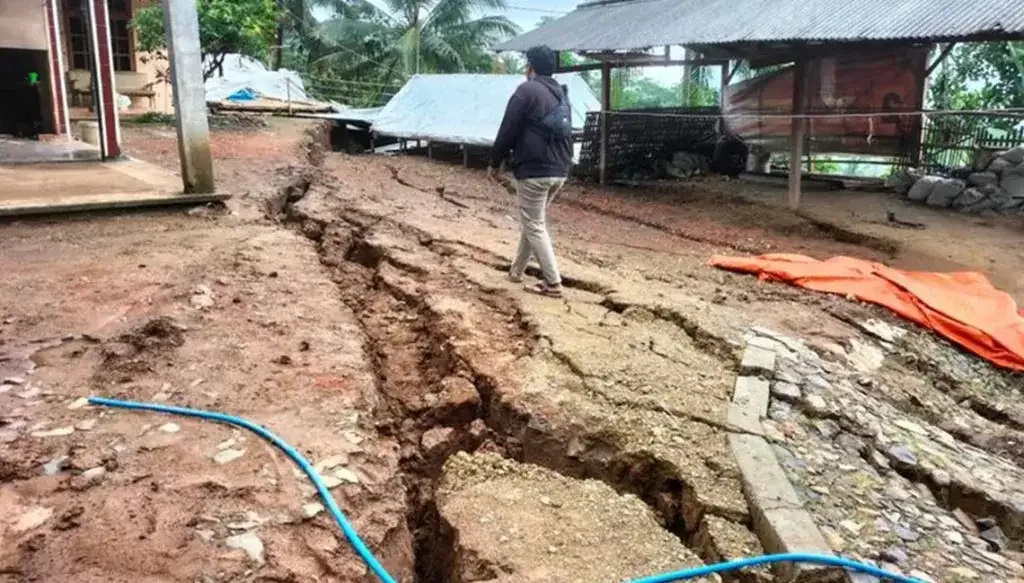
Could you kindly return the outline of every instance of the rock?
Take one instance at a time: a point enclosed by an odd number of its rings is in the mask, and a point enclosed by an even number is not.
[[[994,173],[998,175],[1001,175],[1003,171],[1014,166],[1015,165],[1006,160],[997,156],[987,167],[987,171]]]
[[[76,429],[72,426],[66,426],[49,430],[32,432],[31,436],[41,438],[52,437],[58,437],[71,435]]]
[[[802,395],[800,388],[796,385],[792,383],[780,381],[777,381],[772,384],[771,391],[772,396],[787,402],[794,403],[799,401]]]
[[[94,419],[83,420],[75,425],[75,429],[83,431],[88,431],[92,430],[95,426],[97,424],[98,420],[94,418]]]
[[[333,489],[341,485],[343,482],[342,480],[334,475],[328,475],[326,476],[322,476],[321,479],[327,489]]]
[[[978,187],[978,191],[986,197],[976,203],[957,209],[962,212],[972,214],[977,214],[983,211],[998,208],[1008,200],[1008,196],[1004,193],[1000,187],[992,185]]]
[[[868,333],[873,335],[886,342],[894,343],[903,337],[908,332],[904,329],[887,323],[877,319],[870,319],[858,323],[859,327]]]
[[[98,466],[90,469],[71,479],[70,486],[72,490],[80,491],[88,489],[99,484],[106,472],[106,468],[102,466]]]
[[[890,547],[882,552],[880,556],[881,559],[898,565],[904,565],[909,559],[907,553],[903,550],[897,547]]]
[[[856,455],[861,455],[866,449],[868,447],[866,441],[861,438],[846,432],[842,432],[836,439],[836,443],[845,450]]]
[[[814,422],[814,426],[823,437],[830,440],[836,437],[842,431],[837,422],[830,419],[824,419],[822,420],[818,420]]]
[[[1003,190],[1011,197],[1024,197],[1024,163],[1013,168],[1007,168],[1003,173],[999,184]]]
[[[8,377],[4,378],[1,384],[7,385],[18,386],[25,384],[25,379],[20,377]]]
[[[931,474],[932,481],[938,488],[945,488],[949,486],[952,480],[951,475],[947,471],[940,469],[934,469]]]
[[[27,512],[21,515],[13,527],[14,533],[21,533],[38,527],[45,523],[53,514],[53,509],[45,507],[38,506],[31,509]]]
[[[43,466],[43,471],[44,475],[51,476],[60,473],[63,469],[67,467],[69,458],[66,456],[61,456],[56,458],[55,458]]]
[[[337,467],[348,463],[349,459],[348,454],[342,454],[338,455],[332,456],[314,464],[314,468],[318,473],[322,475],[326,472],[332,470]]]
[[[928,199],[936,185],[940,183],[943,179],[937,176],[925,176],[912,185],[907,194],[907,198],[912,201],[922,202]]]
[[[806,378],[803,384],[804,389],[814,392],[816,391],[827,392],[831,392],[833,388],[831,383],[820,374],[812,374]]]
[[[316,502],[312,502],[314,503],[309,503],[302,506],[303,517],[308,519],[316,516],[325,510],[325,508],[322,503]]]
[[[918,460],[911,450],[905,444],[895,444],[887,450],[888,457],[892,465],[897,469],[915,469],[918,465]]]
[[[972,186],[980,186],[999,183],[999,177],[996,173],[989,171],[974,173],[968,177],[968,183]]]
[[[970,533],[975,536],[980,535],[979,525],[975,523],[971,516],[967,514],[963,509],[957,508],[952,511],[953,518]],[[991,527],[982,527],[986,529]],[[991,526],[995,526],[994,522]]]
[[[226,449],[217,453],[213,458],[216,463],[221,464],[225,464],[235,460],[243,456],[246,450],[230,449]]]
[[[972,581],[980,578],[980,575],[976,571],[964,566],[950,568],[948,573],[956,577],[948,579],[951,581]]]
[[[434,453],[440,450],[449,444],[454,434],[454,429],[447,427],[435,427],[423,433],[421,440],[421,444],[424,450],[429,453]]]
[[[1000,552],[1004,550],[1008,547],[1008,540],[1000,527],[995,526],[981,532],[979,536],[983,540],[989,545],[989,549],[994,552]]]
[[[171,422],[159,426],[158,431],[166,433],[176,433],[180,431],[180,427],[178,424]]]
[[[88,398],[85,397],[81,397],[69,404],[67,408],[70,410],[77,410],[86,407],[89,403]]]
[[[224,450],[232,447],[237,444],[237,440],[233,438],[224,441],[217,444],[216,448],[219,450]]]
[[[344,483],[353,484],[357,484],[361,482],[359,476],[352,471],[346,468],[338,468],[334,473],[335,476]]]
[[[897,536],[902,540],[906,542],[917,542],[920,538],[920,534],[910,529],[901,526],[897,526],[894,531]]]
[[[958,545],[962,545],[964,542],[964,538],[962,534],[956,531],[946,531],[943,536],[951,543]]]
[[[886,179],[885,186],[894,190],[904,195],[913,185],[916,182],[922,178],[924,174],[921,170],[914,168],[902,168],[892,172]]]
[[[936,583],[936,581],[928,574],[919,570],[911,570],[908,575],[914,579],[918,579],[927,583]]]
[[[805,398],[805,404],[810,412],[813,414],[820,415],[828,414],[830,410],[825,399],[818,395],[811,395]]]
[[[832,530],[823,528],[822,531],[830,548],[836,553],[840,553],[846,548],[846,542],[839,534]]]
[[[998,159],[1004,160],[1011,165],[1016,166],[1024,163],[1024,147],[1017,147],[1010,150],[1003,152],[998,155]]]
[[[264,563],[264,546],[260,538],[255,534],[251,532],[245,533],[229,537],[225,541],[226,546],[230,548],[243,550],[252,561],[260,565]]]
[[[851,338],[849,342],[850,347],[847,358],[851,365],[858,370],[864,372],[873,372],[879,369],[883,365],[885,356],[884,352],[877,346],[873,343],[856,338]]]
[[[859,535],[864,526],[856,522],[851,520],[840,521],[839,526],[854,536]]]
[[[768,415],[769,418],[780,422],[792,420],[795,416],[793,408],[789,403],[779,400],[773,400],[769,406]]]
[[[986,517],[984,518],[980,518],[975,521],[977,528],[985,530],[992,528],[998,525],[998,521],[993,517]],[[961,512],[963,516],[970,520],[970,517],[965,513],[959,509],[956,509]],[[958,520],[960,519],[958,515]]]
[[[961,210],[972,207],[986,199],[987,197],[979,188],[975,187],[966,188],[952,203],[950,207],[956,210]]]
[[[944,179],[935,184],[926,200],[926,204],[933,207],[946,208],[957,198],[966,187],[964,181],[957,179]]]
[[[212,296],[213,295],[198,294],[192,296],[190,299],[190,303],[193,308],[197,310],[206,310],[213,307],[216,304]]]

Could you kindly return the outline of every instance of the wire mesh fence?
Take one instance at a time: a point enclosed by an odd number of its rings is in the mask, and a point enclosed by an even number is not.
[[[728,174],[768,167],[769,152],[779,159],[789,156],[795,118],[803,120],[803,161],[810,173],[882,177],[897,168],[916,167],[929,173],[952,174],[959,169],[976,168],[996,152],[1024,146],[1024,111],[908,112],[878,111],[810,112],[797,116],[781,112],[725,113],[716,107],[619,110],[607,112],[606,176],[614,180],[666,177],[666,166],[683,151],[704,158],[711,171]],[[580,137],[581,149],[576,174],[585,179],[600,178],[602,112],[590,112]],[[765,156],[760,164],[747,161],[748,152]]]

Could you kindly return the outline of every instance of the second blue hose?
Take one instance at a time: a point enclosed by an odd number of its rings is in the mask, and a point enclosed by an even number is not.
[[[383,583],[396,583],[365,544],[343,514],[316,470],[299,452],[275,434],[261,426],[240,417],[214,412],[178,407],[118,400],[95,397],[89,397],[89,404],[135,410],[142,410],[200,418],[242,427],[270,442],[284,453],[303,470],[313,483],[320,497],[353,548],[363,561]],[[691,579],[718,573],[729,572],[762,565],[784,562],[801,563],[838,567],[860,572],[901,583],[924,583],[919,580],[894,573],[866,564],[838,557],[801,553],[791,553],[756,557],[711,565],[696,567],[635,580],[630,583],[666,583]]]

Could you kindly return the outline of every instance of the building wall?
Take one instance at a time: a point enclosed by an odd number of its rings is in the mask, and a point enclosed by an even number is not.
[[[135,51],[135,70],[147,74],[151,81],[156,81],[152,88],[156,94],[151,109],[146,100],[141,100],[141,103],[133,104],[133,111],[139,111],[150,110],[167,113],[174,113],[173,96],[170,84],[167,80],[169,73],[169,63],[166,59],[158,58],[154,55],[137,51]],[[152,0],[132,0],[132,10],[133,14],[142,8],[155,2]],[[138,46],[137,37],[133,42],[133,46]]]
[[[0,48],[18,48],[48,51],[44,12],[42,0],[0,0]]]

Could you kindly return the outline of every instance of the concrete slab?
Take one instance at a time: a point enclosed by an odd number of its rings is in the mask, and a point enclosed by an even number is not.
[[[740,431],[757,435],[764,435],[760,420],[767,416],[770,398],[770,386],[768,381],[754,377],[741,376],[737,379],[732,401],[728,410],[728,421],[730,425]]]
[[[776,353],[764,347],[748,344],[744,351],[743,357],[741,362],[740,371],[741,375],[760,376],[766,378],[771,378],[774,373],[776,361]]]
[[[138,160],[127,159],[111,162],[93,162],[22,164],[0,165],[0,216],[19,216],[37,214],[154,206],[173,204],[195,204],[226,199],[225,195],[182,195],[180,180],[171,172]]]
[[[60,138],[44,141],[0,137],[0,164],[28,164],[52,162],[87,161],[98,161],[101,157],[100,150],[95,146],[82,142]]]

